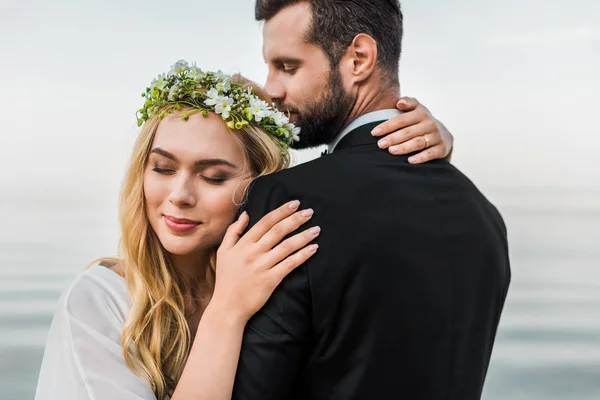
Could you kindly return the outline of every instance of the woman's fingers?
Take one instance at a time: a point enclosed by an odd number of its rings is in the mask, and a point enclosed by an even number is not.
[[[266,215],[258,222],[242,237],[240,241],[255,243],[257,242],[277,224],[296,212],[300,206],[300,202],[298,200],[294,200],[285,204],[277,209],[272,211]]]
[[[378,146],[383,149],[390,148],[405,144],[409,141],[416,138],[421,138],[425,146],[426,142],[423,136],[429,134],[435,130],[434,123],[421,122],[416,124],[392,133],[378,141]],[[434,134],[429,137],[430,141],[433,140],[437,143],[440,139],[440,136]],[[393,154],[407,154],[405,153],[392,153]],[[434,144],[431,142],[430,146]]]
[[[432,134],[423,133],[407,140],[399,144],[395,144],[388,149],[391,154],[396,155],[403,155],[412,153],[434,147],[441,143],[440,137]]]
[[[377,137],[384,136],[388,134],[399,130],[416,124],[420,122],[422,118],[421,114],[414,112],[406,112],[390,119],[380,124],[371,131],[372,135]]]
[[[305,262],[316,253],[319,247],[316,243],[312,245],[308,246],[288,257],[273,267],[269,272],[273,277],[274,280],[277,285],[292,271],[296,268],[301,265]]]
[[[321,231],[320,227],[316,226],[306,230],[291,237],[282,242],[272,249],[266,256],[267,263],[271,265],[275,265],[279,263],[287,257],[306,246],[320,235]]]
[[[412,164],[418,164],[430,161],[432,160],[444,158],[447,154],[447,148],[445,144],[438,135],[426,134],[415,137],[399,145],[394,145],[389,148],[389,152],[394,155],[403,155],[420,152],[409,158],[409,162]]]
[[[297,230],[301,226],[310,220],[315,212],[311,209],[307,209],[302,211],[297,212],[274,225],[256,244],[264,251],[268,251],[274,248],[278,244],[287,236]]]
[[[247,226],[249,222],[249,218],[248,213],[244,211],[239,217],[238,220],[231,224],[227,230],[222,242],[219,247],[225,249],[233,247],[239,240]]]
[[[396,106],[399,110],[404,111],[411,111],[415,109],[421,104],[416,98],[408,97],[403,97],[397,102]]]
[[[433,160],[445,158],[448,153],[447,149],[444,144],[440,144],[429,148],[415,155],[410,157],[408,161],[412,164],[419,164],[427,162]]]

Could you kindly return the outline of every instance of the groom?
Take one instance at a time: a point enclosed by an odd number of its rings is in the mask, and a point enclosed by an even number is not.
[[[396,115],[395,104],[399,95],[398,64],[401,49],[402,15],[397,0],[256,0],[256,17],[264,23],[264,56],[269,68],[266,88],[282,109],[287,109],[302,130],[301,148],[328,144],[330,154],[311,162],[258,179],[250,191],[247,208],[253,223],[289,199],[300,199],[302,207],[316,210],[312,222],[322,227],[317,254],[285,279],[262,310],[250,320],[245,332],[233,396],[233,400],[324,399],[441,399],[464,400],[480,398],[499,320],[509,285],[510,273],[505,225],[497,210],[460,171],[442,159],[421,165],[410,165],[407,156],[393,156],[379,149],[370,131],[379,123]]]

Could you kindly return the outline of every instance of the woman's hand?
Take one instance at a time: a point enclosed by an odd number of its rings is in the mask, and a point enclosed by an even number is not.
[[[288,235],[310,220],[313,214],[311,209],[298,212],[300,201],[293,201],[273,211],[265,216],[243,236],[242,235],[249,222],[248,213],[243,213],[237,221],[230,226],[217,252],[216,283],[210,306],[225,310],[245,322],[264,305],[276,287],[286,275],[310,258],[318,249],[317,245],[306,246],[320,235],[320,227],[312,227],[281,242]]]
[[[211,302],[203,314],[184,370],[173,395],[172,400],[195,399],[200,400],[231,399],[234,380],[245,326],[250,317],[261,308],[284,277],[317,252],[317,245],[306,246],[320,234],[318,226],[284,239],[310,220],[313,213],[311,209],[297,212],[301,202],[295,201],[286,204],[265,216],[245,234],[243,234],[249,222],[249,217],[245,212],[228,230],[217,252],[216,283]]]
[[[397,108],[404,113],[389,120],[377,126],[372,132],[374,136],[383,138],[379,141],[379,147],[387,150],[393,155],[403,155],[421,151],[408,159],[411,164],[420,164],[431,160],[444,158],[450,161],[454,139],[452,135],[440,121],[436,120],[426,107],[422,105],[414,98],[402,97],[397,104]]]

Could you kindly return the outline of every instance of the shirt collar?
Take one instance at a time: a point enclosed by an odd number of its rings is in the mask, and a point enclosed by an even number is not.
[[[343,129],[334,139],[328,146],[328,153],[332,154],[338,144],[347,134],[356,129],[362,126],[373,122],[388,120],[403,113],[396,109],[384,109],[365,114],[359,117],[354,120]]]

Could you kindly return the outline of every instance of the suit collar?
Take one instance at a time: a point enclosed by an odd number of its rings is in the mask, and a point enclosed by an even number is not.
[[[380,138],[372,136],[371,130],[381,123],[386,120],[382,120],[380,121],[375,121],[358,127],[347,133],[339,142],[335,147],[335,151],[337,151],[352,147],[364,145],[370,145],[372,144],[377,145],[377,143]]]
[[[382,122],[386,120],[390,119],[398,115],[402,114],[402,112],[396,109],[382,109],[364,114],[358,117],[348,124],[334,139],[328,146],[328,153],[332,153],[336,148],[339,142],[348,134],[358,128],[364,125],[372,123],[378,121]]]

